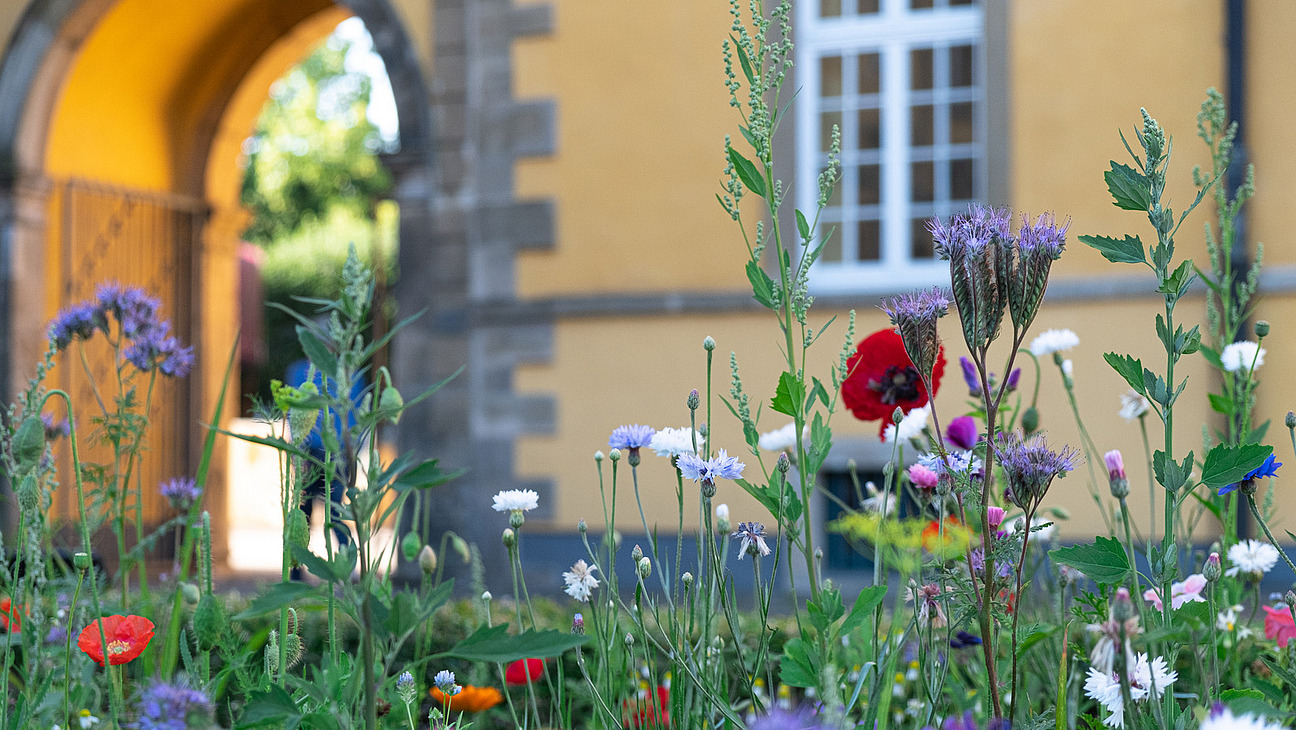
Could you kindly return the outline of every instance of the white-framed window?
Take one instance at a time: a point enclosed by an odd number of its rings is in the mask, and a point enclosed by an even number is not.
[[[934,256],[932,240],[924,226],[929,217],[962,211],[972,202],[984,199],[987,186],[984,33],[984,13],[975,0],[811,0],[797,4],[797,38],[796,203],[803,210],[813,210],[817,202],[816,178],[826,164],[833,125],[840,127],[842,176],[820,219],[821,230],[833,229],[832,236],[811,276],[811,287],[819,293],[885,291],[937,283],[947,267]]]

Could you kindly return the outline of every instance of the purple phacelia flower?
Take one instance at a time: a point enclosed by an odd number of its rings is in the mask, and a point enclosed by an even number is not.
[[[124,287],[115,283],[109,283],[99,286],[96,293],[100,308],[111,314],[118,320],[123,336],[133,340],[144,335],[158,323],[157,313],[160,306],[160,300],[147,295],[142,289],[135,287]]]
[[[173,684],[155,680],[142,691],[134,706],[138,717],[134,727],[138,730],[184,730],[190,727],[206,727],[212,720],[213,703],[203,691],[177,683]]]
[[[202,488],[197,485],[194,479],[187,477],[177,477],[164,482],[159,485],[159,493],[166,498],[173,507],[182,512],[187,511],[194,502],[202,497]]]
[[[936,321],[948,312],[949,300],[939,289],[932,288],[898,296],[886,302],[881,308],[889,317],[901,337],[905,350],[929,390],[935,366],[940,354],[941,344]]]
[[[982,392],[978,373],[975,365],[971,359],[965,356],[960,356],[960,364],[965,382],[968,387],[970,396],[974,398],[979,398]]]
[[[1024,441],[1016,434],[1008,434],[1000,437],[995,446],[995,453],[1006,476],[1008,484],[1006,497],[1014,504],[1030,513],[1043,497],[1055,477],[1061,476],[1073,469],[1079,457],[1078,453],[1068,446],[1057,452],[1050,450],[1042,434]]]
[[[76,339],[88,339],[93,336],[96,330],[107,330],[107,321],[103,311],[91,302],[78,302],[62,309],[51,322],[47,331],[49,339],[58,350],[63,350]]]

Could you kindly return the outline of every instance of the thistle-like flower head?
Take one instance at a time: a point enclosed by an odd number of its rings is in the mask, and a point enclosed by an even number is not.
[[[901,295],[890,300],[881,307],[887,314],[900,335],[906,352],[930,391],[933,372],[941,347],[937,324],[938,319],[948,313],[949,300],[938,288],[919,290],[910,294]]]
[[[1029,513],[1042,499],[1055,477],[1063,475],[1074,468],[1079,455],[1069,447],[1064,447],[1059,453],[1050,449],[1041,434],[1024,441],[1016,434],[1009,434],[1001,437],[995,445],[995,453],[1007,477],[1008,485],[1008,498],[1016,505]]]

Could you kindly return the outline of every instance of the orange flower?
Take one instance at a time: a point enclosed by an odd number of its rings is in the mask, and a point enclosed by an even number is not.
[[[469,685],[464,685],[459,693],[452,696],[446,695],[434,686],[429,691],[431,697],[443,706],[448,706],[450,712],[462,712],[473,713],[480,712],[495,706],[503,701],[503,697],[500,691],[493,687],[480,687]]]
[[[923,547],[929,551],[935,552],[937,547],[943,547],[940,522],[932,520],[923,531],[921,535]],[[956,517],[950,516],[945,518],[944,536],[943,541],[948,544],[952,539],[952,529],[962,525]]]
[[[101,643],[99,625],[102,621],[103,633],[108,643],[107,652],[109,664],[118,665],[127,663],[138,657],[147,646],[153,636],[154,624],[147,618],[136,615],[112,615],[93,622],[83,629],[78,639],[78,647],[102,667],[103,667],[105,651]]]
[[[21,626],[22,622],[20,613],[27,613],[22,605],[13,605],[9,597],[0,598],[0,627],[7,631],[11,630],[15,632],[21,631]]]

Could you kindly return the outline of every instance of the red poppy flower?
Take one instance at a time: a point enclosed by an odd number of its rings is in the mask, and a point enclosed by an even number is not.
[[[954,534],[956,529],[961,527],[962,523],[955,516],[946,516],[944,529],[937,520],[931,520],[921,533],[922,546],[929,551],[935,552],[938,548],[943,547],[942,539],[946,545],[954,541]]]
[[[1285,648],[1290,640],[1296,637],[1296,623],[1288,609],[1275,609],[1268,606],[1263,606],[1266,613],[1264,621],[1264,631],[1267,639],[1276,640],[1278,648]]]
[[[8,631],[12,631],[16,632],[21,631],[21,626],[22,622],[20,613],[26,613],[22,605],[13,605],[9,597],[0,598],[0,627]]]
[[[669,690],[664,686],[658,686],[655,691],[656,702],[652,701],[650,693],[645,690],[633,700],[628,700],[624,703],[625,727],[630,728],[667,728],[671,725],[667,709],[669,698]]]
[[[505,671],[505,680],[507,685],[524,685],[543,676],[545,666],[544,659],[530,658],[515,661],[509,664]]]
[[[78,647],[102,667],[104,662],[105,651],[101,641],[98,623],[102,622],[104,636],[108,643],[106,652],[110,665],[118,665],[127,663],[138,657],[147,646],[153,636],[154,624],[147,618],[136,615],[112,615],[91,623],[79,634]]]
[[[928,403],[929,395],[920,375],[906,352],[900,335],[890,327],[871,334],[860,342],[847,364],[848,374],[841,387],[843,402],[856,418],[863,421],[881,420],[879,432],[881,437],[897,406],[905,413]],[[932,376],[933,393],[938,390],[946,362],[942,346],[937,357]]]

